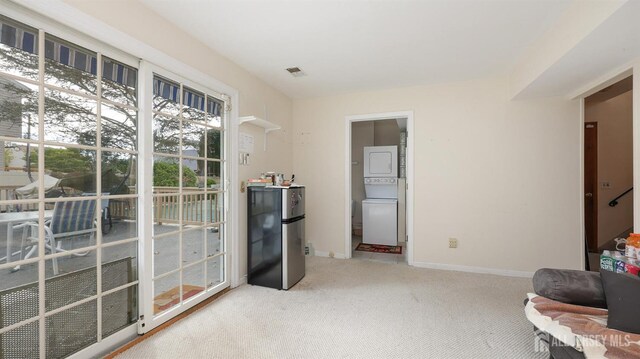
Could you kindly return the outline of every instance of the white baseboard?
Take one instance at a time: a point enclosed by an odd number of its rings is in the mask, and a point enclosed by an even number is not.
[[[504,276],[515,277],[532,278],[534,273],[534,272],[521,271],[504,269],[489,268],[483,267],[478,267],[459,265],[436,263],[422,262],[418,262],[414,261],[412,265],[416,267],[433,269],[465,272],[474,273],[490,274]]]
[[[345,259],[346,257],[344,253],[334,253],[330,252],[318,251],[316,249],[315,254],[315,256],[322,257],[326,257],[340,259]]]

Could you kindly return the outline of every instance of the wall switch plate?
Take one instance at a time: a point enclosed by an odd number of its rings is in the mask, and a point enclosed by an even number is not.
[[[449,238],[449,248],[457,248],[458,246],[458,240],[455,238]]]
[[[608,181],[604,181],[602,182],[601,183],[601,188],[604,189],[611,189],[611,183]]]

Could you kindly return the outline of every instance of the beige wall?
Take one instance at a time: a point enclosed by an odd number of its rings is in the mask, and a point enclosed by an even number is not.
[[[65,2],[101,21],[118,29],[133,37],[150,45],[182,62],[223,82],[239,91],[239,116],[253,115],[264,118],[266,109],[269,121],[282,125],[282,130],[271,132],[268,139],[268,150],[263,152],[263,130],[253,125],[244,124],[240,127],[240,131],[251,133],[255,138],[255,151],[251,156],[251,165],[239,167],[239,180],[259,175],[263,171],[272,170],[290,175],[292,171],[291,138],[292,102],[288,97],[268,85],[234,63],[206,46],[191,36],[170,23],[136,0],[118,1],[116,6],[111,1],[97,1],[65,0]],[[240,195],[238,207],[239,213],[239,232],[241,276],[246,274],[246,231],[244,218],[246,218],[246,193]],[[115,47],[119,44],[109,44]],[[201,83],[206,86],[210,84]]]
[[[294,101],[294,170],[307,186],[307,236],[318,252],[343,254],[345,226],[344,151],[345,116],[374,113],[413,110],[415,118],[415,159],[412,165],[415,171],[414,216],[414,260],[418,263],[435,263],[532,272],[541,267],[579,268],[582,260],[580,232],[579,102],[556,98],[525,101],[509,101],[509,86],[506,78],[493,78],[432,86],[422,86]],[[456,237],[459,241],[459,249],[448,249],[448,237]]]
[[[632,106],[632,90],[613,98],[602,102],[585,102],[585,122],[598,122],[598,240],[598,245],[602,245],[633,226],[633,196],[629,194],[619,200],[619,204],[615,207],[609,207],[608,202],[626,190],[633,186],[633,144],[632,131],[633,127]],[[604,182],[609,182],[611,187],[607,189],[600,186]]]
[[[365,121],[363,122],[354,122],[352,125],[352,161],[357,161],[357,164],[351,166],[352,176],[352,199],[356,201],[356,209],[353,223],[357,223],[362,224],[362,200],[366,198],[364,186],[364,153],[363,148],[366,146],[374,146],[375,124],[371,121]]]
[[[396,120],[380,120],[374,122],[374,142],[375,146],[399,146],[400,142],[400,130]]]

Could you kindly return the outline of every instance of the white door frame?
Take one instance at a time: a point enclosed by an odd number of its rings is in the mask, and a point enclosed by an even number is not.
[[[138,321],[138,333],[146,333],[230,286],[233,271],[231,265],[235,260],[233,241],[231,235],[232,231],[228,231],[227,227],[233,226],[229,219],[230,209],[230,182],[229,174],[234,172],[230,167],[229,155],[231,147],[229,130],[231,121],[230,115],[223,116],[222,136],[223,144],[223,157],[225,164],[222,169],[223,173],[224,187],[223,198],[224,214],[222,255],[224,266],[224,280],[217,285],[210,288],[205,287],[203,291],[178,305],[156,316],[153,310],[153,279],[154,275],[152,235],[153,229],[153,196],[150,185],[152,181],[153,165],[153,142],[151,125],[153,116],[152,105],[153,74],[158,74],[207,94],[214,93],[221,95],[216,89],[207,86],[147,61],[141,59],[139,73],[141,94],[139,124],[140,150],[139,172],[141,176],[141,182],[146,184],[141,194],[142,209],[140,218],[143,224],[139,244],[141,253],[139,270],[140,282],[140,295],[139,312],[145,316]],[[224,101],[227,105],[230,98]],[[179,252],[180,262],[182,257]]]
[[[351,170],[352,168],[351,147],[352,139],[352,122],[372,121],[394,119],[407,119],[407,155],[406,159],[407,169],[407,174],[406,181],[407,185],[406,194],[406,227],[407,241],[406,245],[408,265],[413,265],[414,259],[413,255],[414,243],[413,228],[414,200],[414,135],[414,115],[413,111],[401,111],[397,112],[378,113],[358,115],[345,116],[345,199],[344,203],[345,213],[345,231],[344,242],[345,258],[348,259],[352,257],[351,209],[352,190],[351,192],[352,176]]]

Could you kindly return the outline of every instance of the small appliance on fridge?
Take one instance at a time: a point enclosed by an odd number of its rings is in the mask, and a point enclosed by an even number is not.
[[[371,146],[364,148],[364,182],[366,199],[362,201],[363,229],[363,244],[397,245],[398,193],[398,165],[397,146]]]
[[[248,284],[288,290],[305,276],[305,188],[301,186],[284,187],[280,186],[269,186],[267,187],[248,187]]]

